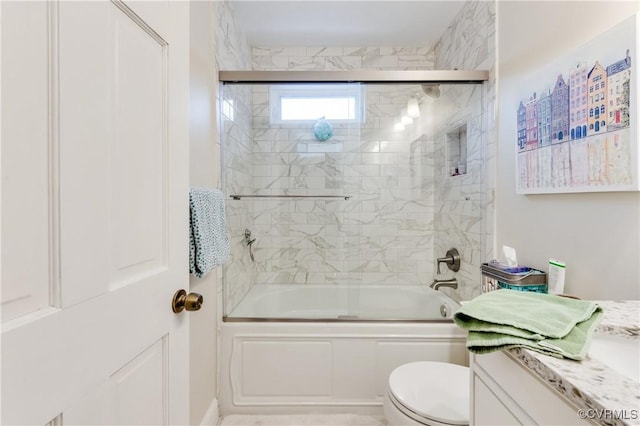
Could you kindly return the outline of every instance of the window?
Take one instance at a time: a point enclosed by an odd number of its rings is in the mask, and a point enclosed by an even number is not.
[[[603,105],[601,105],[600,109],[600,113],[603,114],[605,114],[605,106]]]
[[[364,86],[357,84],[289,84],[285,85],[270,85],[270,117],[272,123],[303,122],[314,122],[323,117],[334,122],[353,123],[359,123],[363,121],[364,111]]]
[[[589,116],[592,117],[593,117],[593,109],[592,107],[589,111]]]

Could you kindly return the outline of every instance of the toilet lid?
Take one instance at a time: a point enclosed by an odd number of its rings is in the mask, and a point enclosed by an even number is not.
[[[464,425],[469,423],[469,368],[449,363],[435,362],[415,362],[400,366],[393,371],[389,378],[389,389],[396,400],[408,409],[426,418],[435,420],[439,422],[458,425]]]

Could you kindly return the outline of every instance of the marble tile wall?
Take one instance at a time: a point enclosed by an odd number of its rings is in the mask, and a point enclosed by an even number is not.
[[[253,135],[252,126],[252,94],[249,87],[233,85],[219,86],[217,100],[220,131],[222,159],[222,188],[225,195],[249,193],[253,193],[252,156]],[[231,249],[231,258],[223,267],[224,303],[221,294],[219,303],[227,314],[231,311],[255,283],[257,270],[251,261],[244,240],[244,228],[252,228],[253,220],[250,201],[236,201],[228,199],[226,207]],[[214,44],[216,61],[216,72],[221,69],[251,69],[251,49],[241,31],[236,25],[232,6],[226,0],[213,4],[213,17],[215,24]]]
[[[397,70],[434,69],[435,59],[435,51],[430,47],[339,47],[317,46],[315,47],[285,47],[281,48],[263,47],[253,47],[253,67],[257,70],[333,70],[366,69]]]
[[[393,126],[408,99],[422,89],[416,85],[370,85],[365,88],[366,120],[359,125],[334,125],[334,138],[324,143],[315,141],[311,125],[271,125],[269,118],[269,96],[267,87],[254,87],[254,183],[258,193],[277,193],[351,195],[352,199],[338,201],[314,200],[260,201],[254,216],[259,237],[256,246],[258,265],[258,283],[343,284],[425,284],[433,278],[433,172],[434,168],[432,146],[426,138],[407,138],[407,134],[394,132]],[[303,47],[271,48],[253,47],[253,69],[273,70],[330,69],[433,69],[433,50],[428,48],[381,47]]]
[[[222,57],[238,62],[222,67],[227,69],[252,67],[257,70],[406,69],[491,69],[491,81],[483,86],[442,86],[440,98],[427,105],[441,110],[438,120],[423,114],[422,133],[394,132],[392,126],[408,98],[420,91],[419,86],[371,86],[366,89],[367,109],[366,122],[359,126],[335,125],[335,137],[325,145],[314,141],[310,125],[269,125],[267,86],[252,86],[248,101],[241,86],[233,93],[234,109],[241,115],[250,104],[251,123],[224,125],[232,143],[225,143],[225,182],[234,182],[234,190],[252,190],[257,194],[301,194],[352,195],[351,200],[294,199],[281,200],[229,201],[234,259],[225,272],[229,290],[227,312],[239,301],[254,283],[344,284],[348,283],[429,284],[435,275],[435,258],[454,245],[463,255],[462,269],[457,275],[462,287],[454,296],[467,300],[479,290],[479,265],[493,254],[494,121],[494,2],[469,1],[433,48],[393,47],[321,47],[251,48],[250,63],[245,63],[248,46],[237,45],[237,31],[225,20],[220,21]],[[466,175],[450,178],[445,171],[445,133],[463,122],[468,123],[469,159]],[[240,237],[246,225],[254,231],[256,263],[251,265]]]
[[[495,228],[494,223],[495,155],[496,148],[495,139],[495,2],[472,0],[467,3],[449,26],[435,46],[435,64],[438,69],[487,69],[490,73],[490,80],[482,86],[472,86],[471,92],[458,86],[450,86],[441,90],[441,96],[454,105],[458,104],[460,108],[440,129],[434,129],[436,177],[435,202],[436,206],[434,251],[440,257],[451,247],[457,247],[462,257],[461,270],[455,274],[461,286],[453,295],[466,301],[480,293],[480,264],[494,257]],[[468,128],[468,158],[466,175],[450,177],[448,171],[442,168],[446,158],[446,132],[466,121]],[[453,275],[452,271],[447,271],[447,276]]]
[[[433,124],[435,169],[434,178],[435,227],[434,246],[436,257],[442,257],[451,248],[456,248],[461,254],[461,269],[454,274],[443,264],[440,279],[455,276],[459,283],[458,297],[466,298],[480,282],[480,266],[483,256],[482,240],[483,236],[483,212],[486,195],[483,189],[484,171],[482,111],[483,86],[479,85],[440,86],[440,97],[438,101],[454,108],[447,114],[436,118],[440,121]],[[466,164],[466,173],[452,176],[448,162],[448,157],[451,153],[447,143],[448,135],[461,127],[466,129],[466,147],[467,151]]]

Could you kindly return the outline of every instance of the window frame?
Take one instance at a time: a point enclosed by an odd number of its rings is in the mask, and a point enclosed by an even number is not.
[[[312,124],[322,117],[318,117],[307,119],[282,119],[282,98],[339,98],[354,97],[354,119],[342,119],[328,118],[332,123],[351,124],[359,124],[365,122],[365,85],[358,83],[296,83],[294,84],[273,84],[269,86],[269,115],[271,124]]]

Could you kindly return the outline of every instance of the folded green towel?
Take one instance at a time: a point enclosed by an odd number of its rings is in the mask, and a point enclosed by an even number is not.
[[[554,339],[532,340],[511,335],[498,333],[486,332],[469,331],[466,345],[469,351],[478,354],[488,353],[494,351],[508,349],[516,347],[524,347],[545,354],[560,358],[564,357],[575,360],[582,360],[586,355],[591,339],[592,334],[599,322],[602,314],[601,309],[597,309],[589,319],[577,324],[565,337],[558,339]]]
[[[584,358],[594,329],[598,324],[603,310],[594,302],[578,300],[545,294],[507,290],[496,290],[482,295],[461,307],[454,317],[455,324],[469,331],[466,348],[475,353],[483,353],[515,347],[524,347],[553,356],[579,360]]]

